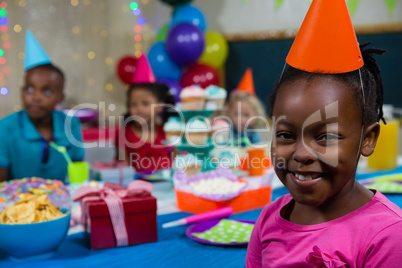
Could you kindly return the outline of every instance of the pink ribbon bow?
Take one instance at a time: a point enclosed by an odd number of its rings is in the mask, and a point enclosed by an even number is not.
[[[131,181],[126,188],[120,185],[107,181],[102,189],[95,187],[87,186],[79,188],[75,193],[73,199],[75,201],[81,201],[82,213],[81,222],[86,229],[86,214],[84,210],[84,206],[85,202],[95,200],[104,200],[108,208],[111,219],[116,240],[117,246],[124,246],[128,245],[128,235],[125,223],[125,216],[122,199],[126,197],[141,196],[150,196],[152,192],[152,183],[138,180],[139,181]]]

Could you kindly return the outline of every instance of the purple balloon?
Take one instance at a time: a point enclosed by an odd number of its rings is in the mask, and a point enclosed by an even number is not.
[[[181,66],[185,66],[196,62],[198,58],[202,55],[204,48],[204,37],[202,31],[196,26],[192,24],[186,23],[182,23],[174,26],[170,31],[167,37],[166,42],[166,47],[171,59]]]
[[[161,79],[157,82],[165,84],[169,89],[169,91],[172,95],[174,97],[175,103],[180,102],[180,95],[179,97],[182,88],[179,82],[174,80],[165,79]]]

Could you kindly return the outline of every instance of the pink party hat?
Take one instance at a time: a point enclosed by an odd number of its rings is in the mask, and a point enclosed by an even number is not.
[[[156,80],[155,76],[149,63],[145,55],[141,53],[141,55],[138,59],[136,66],[136,70],[135,71],[131,82],[132,84],[145,83],[154,83]]]

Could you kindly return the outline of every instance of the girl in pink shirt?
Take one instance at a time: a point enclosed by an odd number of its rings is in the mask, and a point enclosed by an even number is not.
[[[254,228],[248,248],[246,262],[248,267],[402,267],[402,210],[380,193],[366,188],[357,182],[355,178],[357,164],[361,155],[368,156],[373,153],[380,130],[379,120],[383,120],[383,88],[380,72],[372,53],[382,54],[384,50],[359,48],[356,41],[355,64],[359,67],[346,71],[334,71],[326,69],[326,61],[331,61],[330,57],[319,57],[323,62],[311,68],[311,62],[317,59],[307,58],[308,65],[296,64],[300,59],[290,58],[293,46],[287,60],[288,64],[275,88],[271,100],[271,113],[274,127],[271,155],[276,174],[290,193],[267,205],[263,210]],[[321,1],[317,0],[312,3],[332,5],[344,0]],[[334,48],[324,48],[320,46],[313,53],[320,53],[319,49],[334,53]],[[338,42],[335,46],[337,51],[342,44]],[[334,63],[339,64],[339,59],[335,58]],[[347,59],[341,63],[347,65]],[[300,57],[308,54],[303,52]],[[343,55],[338,53],[338,58]]]

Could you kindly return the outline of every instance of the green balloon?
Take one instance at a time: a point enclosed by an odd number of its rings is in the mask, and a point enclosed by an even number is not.
[[[169,28],[168,24],[163,24],[165,25],[162,25],[158,31],[157,35],[156,36],[156,41],[159,42],[159,41],[164,42],[166,40],[168,32],[169,32]]]

